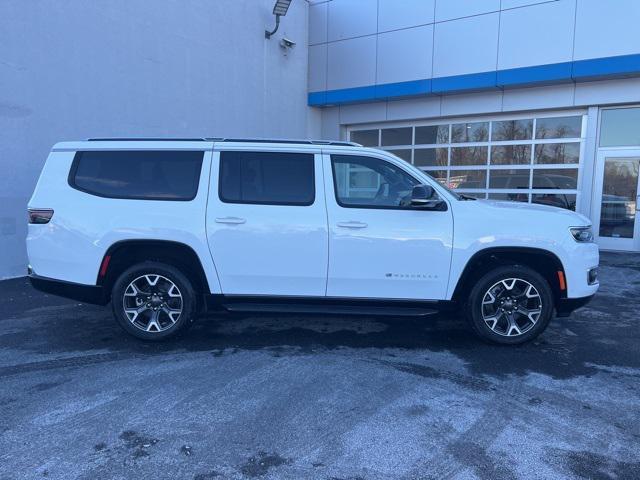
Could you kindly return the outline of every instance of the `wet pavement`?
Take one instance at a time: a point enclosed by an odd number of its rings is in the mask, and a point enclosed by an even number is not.
[[[165,344],[145,344],[128,337],[112,320],[110,309],[80,304],[35,292],[23,278],[0,282],[0,479],[47,478],[185,478],[198,480],[232,478],[340,479],[439,478],[640,478],[640,255],[602,254],[601,289],[593,302],[567,319],[554,319],[545,333],[533,343],[518,347],[490,346],[476,339],[460,318],[448,315],[422,319],[319,316],[224,316],[200,320],[183,339]]]

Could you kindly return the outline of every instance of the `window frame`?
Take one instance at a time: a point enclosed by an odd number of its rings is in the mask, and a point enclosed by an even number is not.
[[[409,172],[400,166],[386,159],[373,155],[365,155],[358,153],[351,154],[349,153],[333,153],[329,154],[331,166],[334,194],[335,200],[338,205],[343,208],[364,209],[383,210],[426,211],[426,209],[422,209],[418,207],[406,206],[365,205],[346,204],[341,201],[338,192],[337,178],[334,157],[352,157],[369,158],[385,162],[400,170],[418,183],[416,185],[426,184],[422,180],[417,178]],[[435,194],[441,197],[441,196],[434,187]],[[435,210],[427,210],[431,212]]]
[[[178,202],[189,202],[194,200],[197,196],[200,189],[200,183],[206,150],[190,149],[192,150],[174,149],[147,149],[125,150],[113,150],[106,149],[102,150],[79,150],[75,152],[67,179],[68,185],[75,190],[100,198],[117,199],[139,201],[155,201]],[[77,173],[83,154],[95,152],[125,153],[129,154],[136,153],[160,152],[191,153],[200,152],[202,155],[199,168],[197,170],[196,187],[192,196],[180,198],[171,198],[151,196],[142,197],[138,197],[126,195],[111,195],[94,191],[77,185],[76,180]]]
[[[316,165],[317,155],[312,152],[303,152],[287,150],[286,151],[270,150],[233,149],[232,149],[219,150],[218,163],[218,176],[217,180],[218,186],[218,199],[223,203],[228,204],[251,205],[282,206],[308,207],[314,205],[317,197],[316,178]],[[310,156],[312,161],[312,175],[311,182],[313,190],[312,197],[310,202],[284,202],[274,201],[270,202],[264,201],[242,200],[238,201],[225,199],[222,195],[222,183],[221,179],[222,175],[222,169],[223,153],[237,153],[292,154]]]

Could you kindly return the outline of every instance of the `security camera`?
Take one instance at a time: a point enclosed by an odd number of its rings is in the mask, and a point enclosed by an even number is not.
[[[293,48],[296,44],[295,42],[285,37],[283,37],[280,42],[281,47],[286,49],[289,48]]]

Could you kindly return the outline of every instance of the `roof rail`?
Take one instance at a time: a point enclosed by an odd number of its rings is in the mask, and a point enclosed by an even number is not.
[[[142,137],[97,137],[87,139],[87,141],[198,141],[229,142],[266,143],[274,144],[276,143],[285,144],[300,144],[319,145],[342,146],[354,146],[361,147],[362,145],[354,142],[325,140],[303,139],[277,139],[255,138],[230,138],[222,137],[168,138]]]
[[[87,141],[205,141],[208,139],[202,138],[166,138],[144,137],[105,137],[101,138],[100,137],[96,138],[88,138]]]
[[[270,143],[293,144],[331,145],[334,146],[363,146],[353,142],[341,141],[325,140],[303,139],[277,139],[255,138],[237,138],[215,137],[209,137],[204,139],[207,140],[217,142],[236,142],[259,143]]]

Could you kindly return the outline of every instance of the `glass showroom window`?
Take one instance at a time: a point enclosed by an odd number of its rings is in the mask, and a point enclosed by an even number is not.
[[[575,210],[578,196],[578,182],[582,160],[584,120],[582,114],[540,114],[521,118],[474,119],[449,122],[422,122],[362,128],[354,127],[348,131],[350,140],[367,146],[381,148],[417,166],[439,182],[468,195],[478,198],[539,203]]]

